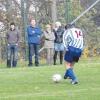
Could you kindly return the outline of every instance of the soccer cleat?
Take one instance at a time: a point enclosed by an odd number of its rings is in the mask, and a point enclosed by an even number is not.
[[[64,78],[65,79],[71,79],[71,78],[65,75]]]
[[[79,83],[76,81],[72,81],[71,84],[74,85]]]
[[[68,76],[64,75],[64,79],[67,79],[67,77]]]
[[[72,79],[68,76],[64,75],[64,79]]]

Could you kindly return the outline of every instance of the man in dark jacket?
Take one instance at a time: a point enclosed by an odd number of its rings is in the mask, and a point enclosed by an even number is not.
[[[32,66],[34,64],[32,62],[33,50],[35,54],[35,66],[38,66],[39,64],[38,56],[40,55],[38,53],[40,41],[41,36],[41,32],[42,33],[40,28],[36,26],[36,22],[35,19],[31,19],[30,26],[28,26],[27,30],[28,38],[29,52],[29,62],[28,66]]]
[[[8,44],[7,49],[7,67],[12,67],[10,66],[15,67],[16,67],[17,63],[18,55],[18,45],[19,39],[20,35],[19,37],[19,33],[18,29],[15,28],[15,23],[12,22],[10,25],[10,29],[7,34],[7,44],[8,42],[7,46]]]

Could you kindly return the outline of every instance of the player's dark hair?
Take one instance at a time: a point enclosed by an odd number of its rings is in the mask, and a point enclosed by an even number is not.
[[[75,24],[67,24],[66,26],[65,24],[65,29],[71,28],[75,26]]]

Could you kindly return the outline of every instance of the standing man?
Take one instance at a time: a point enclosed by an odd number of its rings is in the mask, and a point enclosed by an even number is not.
[[[63,60],[64,44],[63,46],[63,37],[64,29],[62,27],[60,22],[56,22],[55,25],[55,27],[53,31],[55,36],[54,47],[54,58],[53,56],[54,60],[54,65],[56,65],[57,56],[58,52],[60,54],[59,59],[60,57],[60,64],[62,64]]]
[[[36,23],[35,19],[31,19],[30,23],[30,27],[29,25],[27,29],[28,38],[29,52],[29,62],[28,66],[32,66],[33,64],[32,60],[33,52],[34,50],[35,56],[35,66],[39,66],[39,51],[38,53],[41,36],[41,32],[42,33],[40,28],[37,26],[36,27]]]
[[[8,44],[7,49],[7,67],[12,67],[10,66],[15,67],[16,67],[17,63],[18,55],[18,45],[19,39],[20,35],[19,37],[19,33],[18,29],[15,28],[15,24],[13,21],[10,25],[10,29],[7,34],[7,44],[8,42],[7,46]]]
[[[64,34],[63,37],[63,42],[66,49],[65,57],[64,58],[65,62],[66,70],[64,77],[64,79],[70,78],[72,80],[71,83],[73,84],[77,84],[78,82],[78,81],[73,70],[74,70],[74,66],[75,62],[78,62],[83,50],[83,35],[82,31],[78,28],[73,27],[72,25],[69,25],[66,27],[67,29]]]

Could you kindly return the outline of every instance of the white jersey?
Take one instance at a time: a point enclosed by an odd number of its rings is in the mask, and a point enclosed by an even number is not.
[[[81,30],[77,28],[71,28],[69,29],[64,32],[63,39],[63,43],[66,49],[67,48],[69,47],[67,46],[70,46],[81,49],[82,51],[83,49],[83,34]]]

